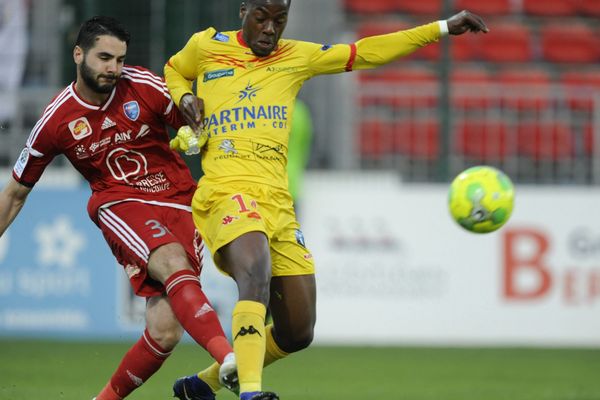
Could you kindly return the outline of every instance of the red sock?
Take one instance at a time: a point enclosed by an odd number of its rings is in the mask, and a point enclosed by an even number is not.
[[[141,338],[131,347],[122,360],[119,366],[107,384],[96,398],[96,400],[120,400],[124,398],[150,378],[161,366],[166,359],[171,353],[163,350],[150,336],[146,329]]]
[[[189,335],[199,344],[206,349],[220,365],[223,361],[224,357],[233,350],[226,338],[216,313],[201,289],[198,277],[191,271],[187,270],[183,270],[175,273],[168,278],[165,283],[166,290],[171,302],[171,306],[177,318]]]

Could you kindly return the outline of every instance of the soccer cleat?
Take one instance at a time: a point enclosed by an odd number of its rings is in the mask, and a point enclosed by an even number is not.
[[[241,397],[240,395],[240,400],[279,400],[279,396],[276,394],[272,392],[248,392],[246,393],[242,393]]]
[[[202,380],[196,375],[182,377],[176,380],[173,386],[173,396],[181,400],[215,400],[215,395],[209,385]]]
[[[225,358],[219,369],[219,380],[220,384],[237,395],[239,394],[239,384],[237,372],[237,366],[235,357],[235,353],[229,353]]]

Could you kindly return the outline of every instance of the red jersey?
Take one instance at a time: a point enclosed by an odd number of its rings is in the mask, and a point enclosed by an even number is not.
[[[97,221],[98,207],[125,201],[140,201],[153,204],[189,209],[196,184],[181,157],[169,148],[169,137],[166,124],[178,129],[183,123],[182,117],[174,104],[162,79],[144,68],[125,66],[120,79],[105,103],[99,106],[89,104],[77,94],[74,83],[65,88],[47,107],[29,136],[26,147],[22,152],[13,170],[13,178],[23,185],[33,187],[54,157],[63,153],[89,183],[92,191],[88,206],[88,212],[93,221]]]

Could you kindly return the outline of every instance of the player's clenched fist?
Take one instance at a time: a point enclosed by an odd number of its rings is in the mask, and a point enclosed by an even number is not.
[[[481,32],[488,33],[489,30],[481,17],[466,10],[464,10],[447,19],[448,30],[450,34],[455,35],[460,35],[468,31],[476,33]]]

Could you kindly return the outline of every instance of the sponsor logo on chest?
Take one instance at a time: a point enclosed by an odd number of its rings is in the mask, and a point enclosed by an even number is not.
[[[92,134],[92,128],[89,122],[86,117],[82,117],[72,121],[68,123],[68,127],[72,135],[75,140],[80,140]]]

